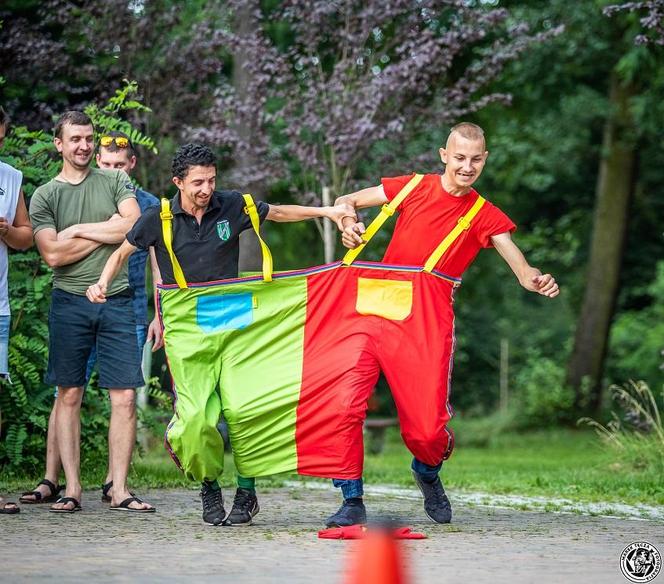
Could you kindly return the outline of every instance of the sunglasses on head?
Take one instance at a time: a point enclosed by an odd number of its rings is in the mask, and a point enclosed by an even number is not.
[[[115,141],[116,146],[120,148],[127,148],[129,145],[129,141],[126,137],[106,136],[102,136],[100,140],[100,144],[102,147],[106,147],[110,146]]]

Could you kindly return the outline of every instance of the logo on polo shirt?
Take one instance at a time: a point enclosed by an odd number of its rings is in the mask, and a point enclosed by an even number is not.
[[[216,225],[217,233],[219,237],[222,241],[226,241],[230,238],[231,234],[231,228],[228,220],[224,219],[225,220],[218,221]]]
[[[4,196],[5,195],[5,191],[1,186],[0,188],[0,196]]]

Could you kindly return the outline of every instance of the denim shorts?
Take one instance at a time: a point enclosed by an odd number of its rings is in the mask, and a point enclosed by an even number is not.
[[[9,337],[10,322],[11,318],[10,315],[2,315],[0,318],[0,378],[8,378],[9,374],[8,361]]]
[[[146,325],[140,325],[136,324],[136,331],[139,350],[139,359],[142,363],[142,349],[145,344],[147,338],[148,326]],[[96,346],[93,346],[92,350],[88,359],[86,366],[85,388],[88,385],[97,361],[97,357]],[[58,389],[56,385],[54,392],[54,397],[58,398]]]
[[[106,303],[94,304],[85,297],[54,289],[52,295],[49,316],[49,358],[45,383],[62,387],[81,387],[87,383],[86,370],[92,348],[96,348],[99,385],[106,388],[135,388],[143,385],[143,381],[131,292],[127,291],[108,297]]]

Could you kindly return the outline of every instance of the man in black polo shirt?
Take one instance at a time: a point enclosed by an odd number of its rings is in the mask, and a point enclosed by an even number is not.
[[[250,217],[245,211],[246,204],[240,192],[232,191],[215,191],[216,159],[211,150],[204,145],[188,144],[178,148],[173,161],[173,182],[180,190],[171,203],[173,251],[183,270],[185,280],[190,283],[205,282],[238,277],[239,237],[241,232],[252,227]],[[187,465],[187,476],[202,482],[203,518],[205,522],[214,525],[251,525],[253,516],[259,511],[255,490],[255,479],[238,476],[238,486],[231,511],[226,518],[221,491],[217,481],[222,469],[221,462],[223,451],[208,453],[192,447],[191,457],[196,457],[196,464]],[[87,295],[92,302],[105,302],[107,290],[122,265],[135,250],[154,247],[164,285],[176,283],[173,266],[163,238],[160,209],[151,207],[141,217],[127,235],[125,241],[109,259],[97,283],[89,287]],[[261,224],[266,219],[279,222],[292,222],[318,217],[327,217],[339,225],[344,217],[355,217],[355,211],[348,205],[329,207],[308,207],[293,205],[271,205],[258,201],[256,205]],[[178,399],[191,403],[193,396],[186,395],[187,388],[177,387]],[[206,408],[206,403],[197,403],[195,407]]]

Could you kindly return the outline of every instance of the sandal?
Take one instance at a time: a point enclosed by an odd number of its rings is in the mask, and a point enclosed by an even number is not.
[[[83,510],[78,500],[72,497],[61,497],[55,502],[63,504],[73,503],[74,507],[70,509],[68,508],[56,509],[52,507],[48,511],[55,513],[74,513]]]
[[[112,505],[108,508],[111,510],[131,512],[138,513],[152,513],[156,512],[156,507],[151,507],[147,509],[139,509],[128,507],[132,502],[143,503],[139,498],[132,496],[122,501],[119,505],[115,506]]]
[[[112,480],[107,483],[103,484],[101,488],[102,492],[101,501],[104,502],[110,503],[112,499],[112,498],[109,494],[109,492],[113,485],[113,481]]]
[[[35,504],[52,503],[57,501],[59,497],[59,493],[65,488],[64,485],[57,486],[47,479],[43,479],[38,485],[46,485],[52,493],[43,497],[42,493],[36,490],[32,491],[24,492],[19,499],[19,502],[25,504]],[[32,496],[35,498],[25,498],[28,496]]]
[[[102,493],[101,502],[109,503],[113,500],[110,494],[109,496],[109,492],[113,486],[113,482],[112,480],[107,483],[103,484],[101,488]],[[130,495],[135,496],[135,494],[130,491]]]
[[[7,501],[8,502],[0,503],[0,514],[16,514],[20,512],[20,508],[15,503]]]

